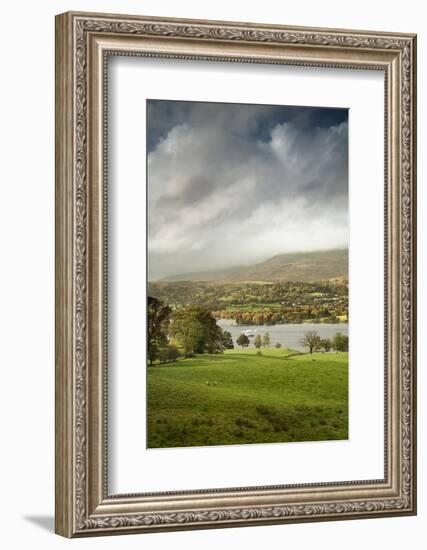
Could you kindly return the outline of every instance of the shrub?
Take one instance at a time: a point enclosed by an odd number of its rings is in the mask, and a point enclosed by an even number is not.
[[[329,338],[325,338],[320,340],[320,348],[325,352],[329,352],[332,346],[332,343],[330,339]]]
[[[333,338],[332,341],[332,347],[333,347],[335,351],[347,352],[348,350],[348,336],[345,335],[340,332],[337,332]]]
[[[245,334],[241,333],[237,339],[237,344],[243,348],[244,347],[248,347],[249,345],[249,339]]]
[[[168,361],[168,352],[167,348],[161,348],[158,352],[158,359],[161,364],[167,363]]]
[[[263,347],[269,347],[270,345],[270,337],[268,332],[265,332],[263,336],[262,343]]]
[[[159,362],[163,364],[166,363],[170,362],[174,362],[177,360],[180,355],[179,349],[175,346],[175,345],[171,344],[166,347],[159,350],[158,356]]]
[[[166,349],[167,351],[167,357],[169,361],[174,362],[179,358],[180,354],[178,347],[172,344],[169,344]]]

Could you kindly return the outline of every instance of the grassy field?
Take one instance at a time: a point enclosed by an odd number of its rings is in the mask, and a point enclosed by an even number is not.
[[[262,349],[262,355],[257,355],[255,349],[243,350],[228,350],[224,354],[210,355],[201,355],[188,359],[181,359],[176,363],[148,368],[148,444],[149,448],[259,443],[348,439],[348,353],[335,353],[295,354],[292,350],[280,349]]]

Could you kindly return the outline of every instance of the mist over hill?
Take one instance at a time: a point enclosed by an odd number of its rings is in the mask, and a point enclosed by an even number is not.
[[[237,266],[226,269],[202,272],[192,272],[179,274],[167,277],[161,280],[165,282],[190,281],[223,282],[256,281],[291,281],[308,282],[348,277],[348,249],[334,249],[324,251],[289,253],[276,255],[262,262],[247,266]]]

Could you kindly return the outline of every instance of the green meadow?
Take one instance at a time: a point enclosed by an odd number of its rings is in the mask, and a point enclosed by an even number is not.
[[[147,368],[148,402],[148,448],[309,441],[348,439],[348,353],[342,352],[303,354],[287,349],[277,349],[263,348],[259,356],[256,349],[228,350],[220,354],[203,354],[190,358],[181,358],[176,362]]]

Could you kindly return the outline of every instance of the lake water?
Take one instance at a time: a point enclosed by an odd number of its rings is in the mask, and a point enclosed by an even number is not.
[[[221,319],[216,323],[222,328],[231,333],[235,347],[238,347],[236,341],[240,334],[246,330],[250,330],[262,336],[265,332],[269,333],[271,345],[273,348],[278,341],[284,347],[302,351],[307,351],[300,345],[299,341],[303,336],[305,331],[316,331],[321,338],[332,338],[338,331],[348,336],[348,324],[314,324],[305,323],[303,324],[278,324],[270,326],[260,325],[262,326],[252,325],[235,325],[232,320]],[[249,337],[250,342],[249,346],[253,347],[254,337]]]

